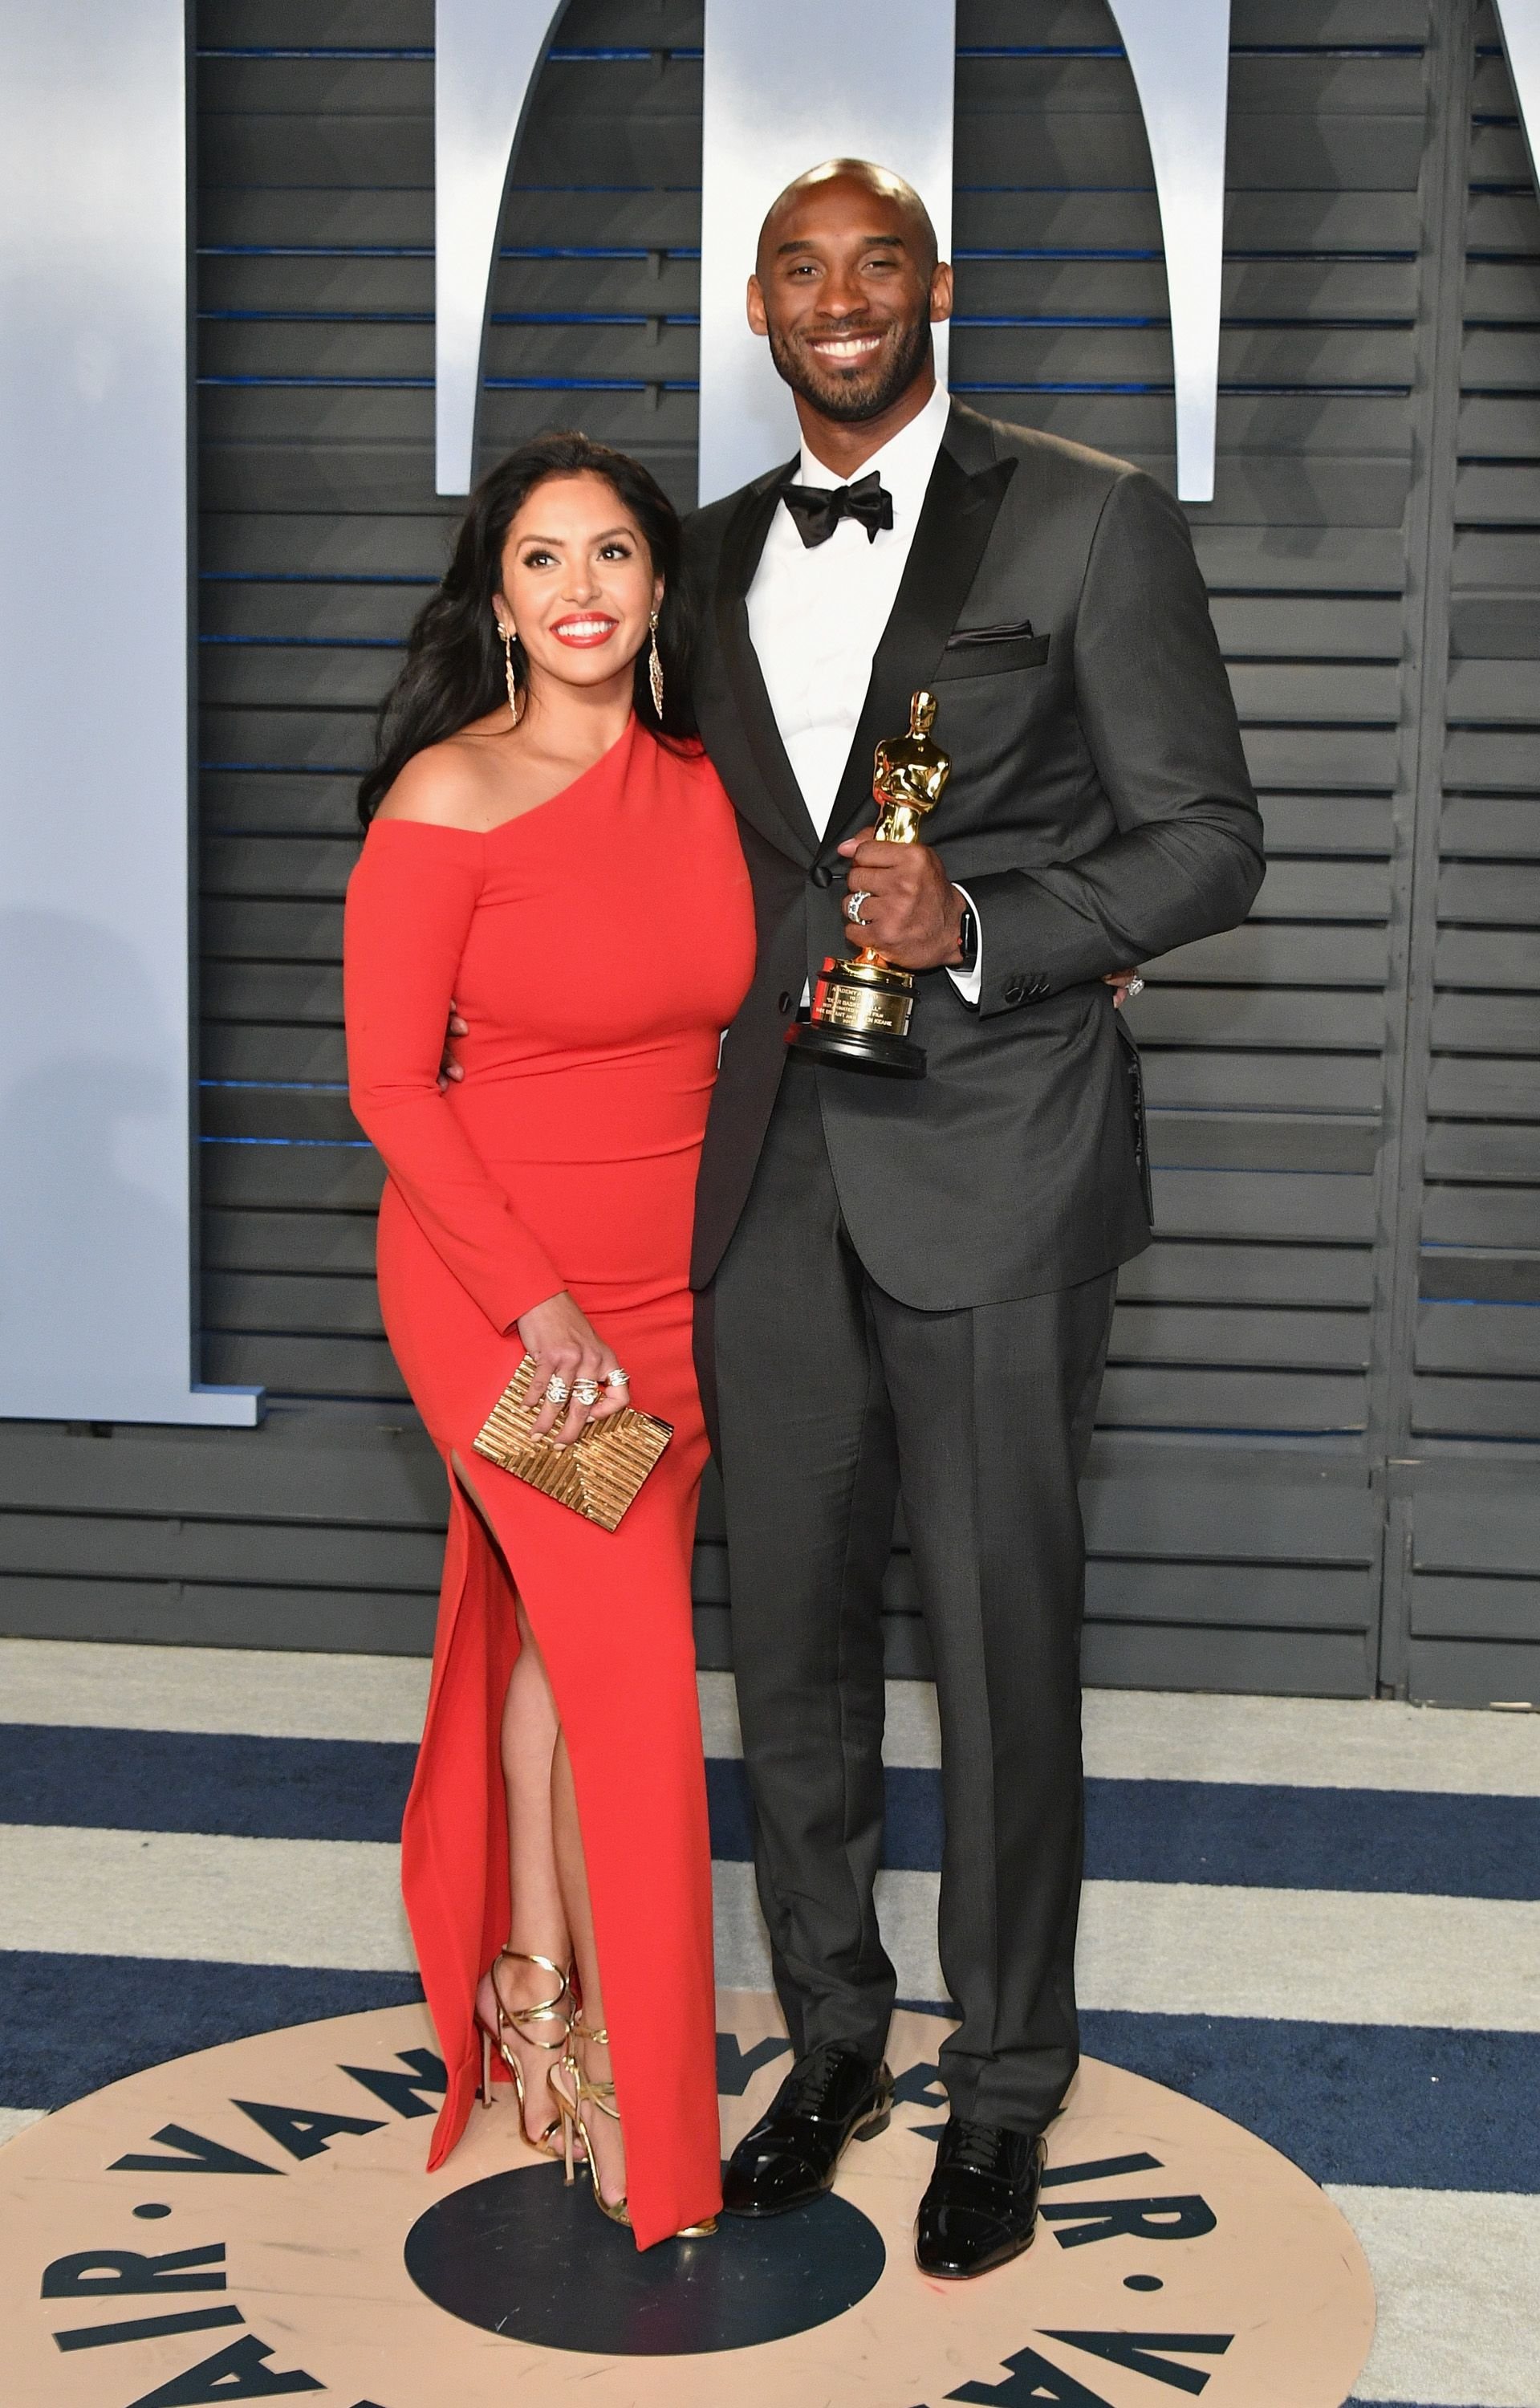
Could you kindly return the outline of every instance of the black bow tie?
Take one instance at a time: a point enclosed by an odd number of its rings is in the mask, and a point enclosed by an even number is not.
[[[849,516],[864,526],[872,542],[878,529],[891,530],[893,523],[892,499],[875,470],[854,482],[831,489],[792,484],[782,488],[782,496],[794,520],[805,547],[812,549],[830,539],[841,519]]]

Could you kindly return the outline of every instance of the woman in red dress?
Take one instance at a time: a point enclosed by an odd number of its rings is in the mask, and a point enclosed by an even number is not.
[[[710,2222],[720,2203],[709,1850],[688,1582],[696,1493],[707,1449],[692,1370],[688,1262],[694,1181],[720,1038],[749,983],[752,907],[730,803],[691,734],[673,508],[641,466],[573,435],[525,444],[474,495],[443,585],[420,617],[382,717],[378,764],[360,788],[367,836],[348,892],[345,943],[346,1011],[352,1109],[387,1165],[377,1254],[382,1314],[396,1360],[449,1472],[450,1516],[429,1710],[403,1833],[404,1895],[449,2081],[429,2162],[437,2165],[463,2130],[481,2069],[515,2082],[526,2141],[587,2163],[596,2200],[645,2246]],[[674,1425],[675,1437],[613,1535],[473,1454],[474,1436],[528,1353],[558,1440],[631,1401]],[[438,1078],[451,998],[469,1025],[455,1084]]]

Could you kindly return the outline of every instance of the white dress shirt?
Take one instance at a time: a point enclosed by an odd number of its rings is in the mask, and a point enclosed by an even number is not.
[[[820,839],[826,832],[869,684],[874,656],[891,612],[948,420],[950,396],[938,384],[919,414],[859,467],[858,479],[875,471],[892,498],[893,525],[872,536],[858,521],[846,517],[825,542],[808,549],[786,506],[777,508],[748,597],[750,634],[778,729],[812,822]],[[796,481],[831,490],[847,481],[803,445]],[[977,1006],[981,980],[981,947],[974,970],[948,972],[965,1001]]]

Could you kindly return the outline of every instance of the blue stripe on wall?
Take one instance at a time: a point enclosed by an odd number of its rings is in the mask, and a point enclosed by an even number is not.
[[[1087,1784],[1088,1870],[1096,1879],[1533,1899],[1540,1898],[1540,1799],[1167,1781],[1093,1780]],[[415,1751],[399,1743],[0,1725],[0,1822],[219,1833],[239,1836],[391,1842],[397,1838]],[[943,1819],[939,1775],[926,1769],[889,1769],[884,1863],[896,1870],[936,1870],[941,1863]],[[742,1764],[720,1758],[707,1764],[713,1854],[724,1861],[747,1861],[751,1854],[749,1799]]]

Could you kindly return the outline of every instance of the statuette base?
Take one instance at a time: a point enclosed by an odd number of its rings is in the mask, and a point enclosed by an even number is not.
[[[880,1032],[857,1032],[829,1024],[802,1023],[791,1034],[788,1040],[801,1056],[843,1068],[853,1067],[890,1076],[917,1079],[925,1077],[926,1068],[924,1051],[905,1038]]]

